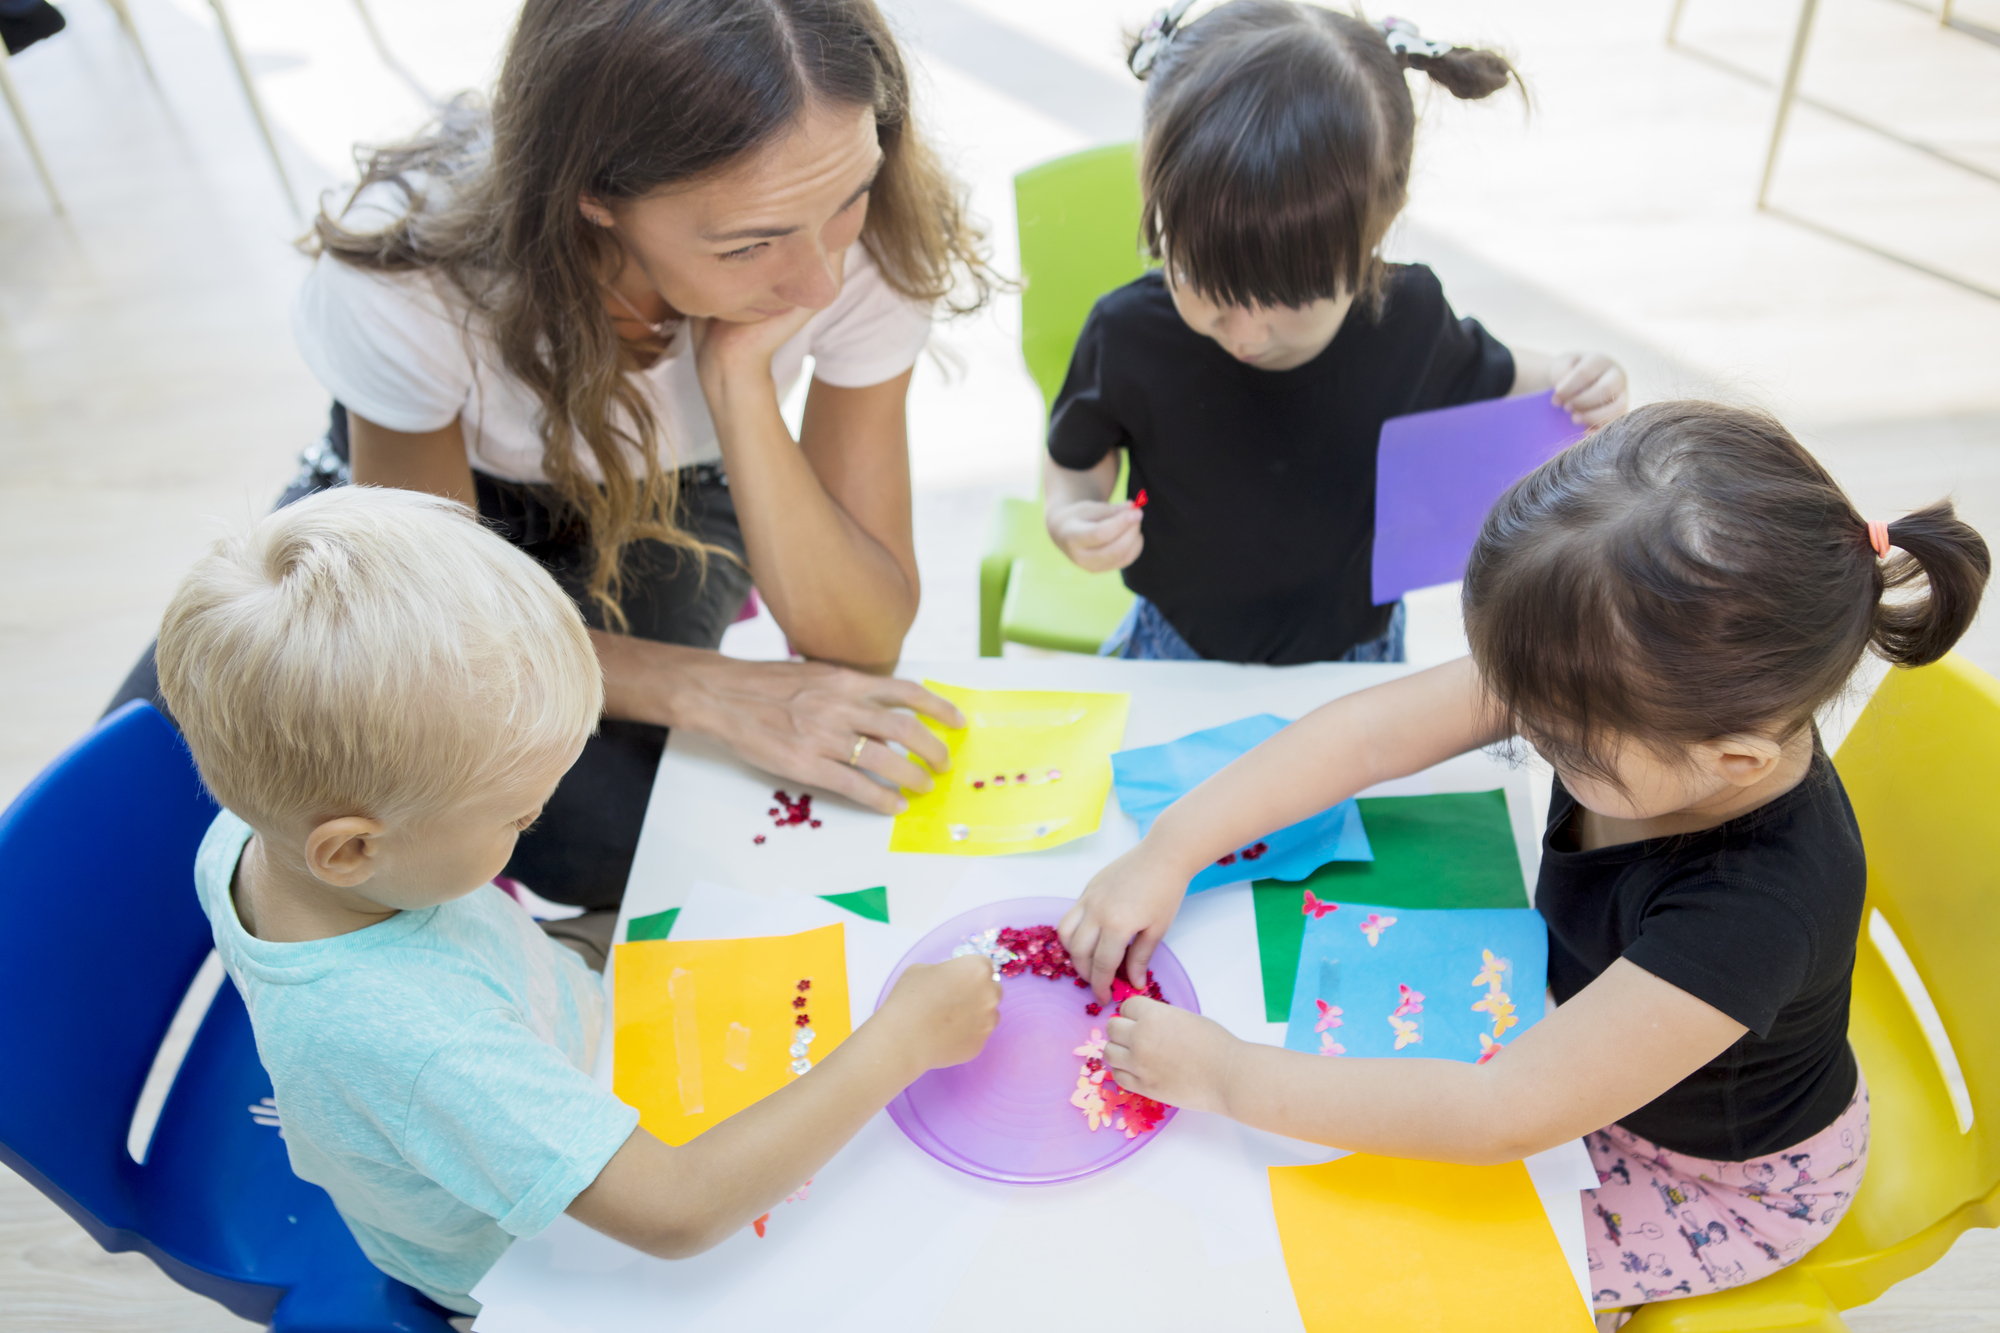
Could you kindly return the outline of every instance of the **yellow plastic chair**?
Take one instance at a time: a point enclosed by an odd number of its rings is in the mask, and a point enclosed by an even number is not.
[[[1024,278],[1022,351],[1048,408],[1060,390],[1077,337],[1096,298],[1144,273],[1147,262],[1137,246],[1140,201],[1133,144],[1128,143],[1087,150],[1028,169],[1015,178],[1021,271]],[[981,656],[999,656],[1006,641],[1081,653],[1095,652],[1127,613],[1134,599],[1117,573],[1086,573],[1064,556],[1047,536],[1040,502],[1006,497],[997,505],[981,567]]]
[[[1955,653],[1930,667],[1890,672],[1834,758],[1861,827],[1868,861],[1868,923],[1859,942],[1849,1034],[1871,1090],[1871,1160],[1853,1208],[1827,1240],[1787,1270],[1733,1291],[1645,1306],[1626,1327],[1630,1333],[1736,1333],[1747,1330],[1845,1330],[1837,1311],[1866,1303],[1935,1262],[1967,1228],[2000,1226],[2000,1004],[1996,1004],[1995,953],[2000,950],[2000,683]],[[1898,939],[1934,1005],[1964,1080],[1955,1090],[1877,940],[1894,947]],[[1971,1117],[1963,1124],[1954,1091]]]

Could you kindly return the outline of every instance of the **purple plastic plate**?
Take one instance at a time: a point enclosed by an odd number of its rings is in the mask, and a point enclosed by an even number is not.
[[[979,1057],[964,1065],[930,1071],[888,1104],[888,1114],[913,1142],[945,1164],[983,1179],[1022,1184],[1054,1183],[1090,1176],[1138,1152],[1177,1114],[1169,1108],[1158,1129],[1130,1138],[1110,1125],[1092,1132],[1082,1114],[1070,1101],[1083,1060],[1073,1053],[1110,1014],[1091,1017],[1083,1009],[1095,996],[1069,981],[1026,974],[1004,980],[999,1023]],[[1074,903],[1069,898],[1037,897],[989,903],[939,926],[916,945],[893,969],[877,1002],[878,1009],[909,964],[945,962],[960,943],[991,928],[1055,925]],[[1149,966],[1169,1003],[1199,1013],[1195,990],[1177,958],[1162,944]]]

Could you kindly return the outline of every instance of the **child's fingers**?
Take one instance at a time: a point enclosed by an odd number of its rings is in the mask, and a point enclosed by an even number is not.
[[[1571,397],[1565,404],[1573,413],[1597,410],[1611,405],[1623,394],[1625,385],[1622,373],[1615,367],[1610,367]]]
[[[1124,957],[1129,936],[1122,930],[1101,930],[1091,954],[1089,979],[1093,989],[1099,995],[1108,998],[1110,986]]]
[[[1126,976],[1129,983],[1143,990],[1150,960],[1164,932],[1161,928],[1149,927],[1139,932],[1133,939],[1126,953]]]

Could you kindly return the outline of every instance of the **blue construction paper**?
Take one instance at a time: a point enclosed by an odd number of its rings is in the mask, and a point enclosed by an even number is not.
[[[1493,980],[1474,981],[1484,971],[1484,950],[1502,961],[1499,988],[1519,1022],[1501,1033],[1496,1043],[1503,1048],[1544,1016],[1548,937],[1543,919],[1532,909],[1417,910],[1341,903],[1306,923],[1285,1043],[1288,1049],[1321,1054],[1329,1036],[1348,1057],[1407,1056],[1477,1061],[1486,1050],[1480,1034],[1494,1041],[1493,1014],[1472,1008],[1475,1003],[1491,1003]],[[1403,1015],[1402,1022],[1414,1024],[1419,1039],[1398,1050],[1391,1018],[1401,1001],[1404,984],[1422,995],[1421,1009]],[[1365,928],[1371,916],[1394,919],[1370,944]],[[1339,1023],[1320,1029],[1324,1016],[1318,1000],[1340,1009]]]
[[[1379,606],[1397,601],[1406,591],[1459,580],[1488,511],[1512,484],[1582,437],[1586,431],[1546,394],[1491,400],[1393,418],[1385,421],[1378,441],[1376,515],[1371,574],[1373,601]]]
[[[1289,724],[1287,720],[1266,713],[1201,731],[1164,744],[1113,753],[1114,784],[1122,810],[1138,822],[1142,837],[1162,811],[1189,790]],[[1251,879],[1303,880],[1331,861],[1368,861],[1373,859],[1356,801],[1350,799],[1297,823],[1260,838],[1268,849],[1254,859],[1208,866],[1190,882],[1189,892]]]

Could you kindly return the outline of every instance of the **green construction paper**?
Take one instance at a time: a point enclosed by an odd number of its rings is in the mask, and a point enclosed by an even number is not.
[[[657,913],[632,919],[628,923],[626,941],[631,942],[667,939],[681,908],[675,907]]]
[[[889,920],[885,885],[841,894],[822,895],[824,900],[857,915],[886,924]],[[632,919],[628,924],[626,942],[668,939],[680,909],[676,907],[653,914]]]
[[[885,886],[878,886],[862,890],[836,894],[821,895],[824,900],[862,917],[886,924],[890,921]]]
[[[1365,798],[1358,805],[1375,859],[1371,862],[1329,862],[1303,882],[1256,881],[1253,898],[1268,1022],[1288,1021],[1304,928],[1303,897],[1308,889],[1320,900],[1420,909],[1518,908],[1528,904],[1504,792],[1497,790],[1424,796]]]

